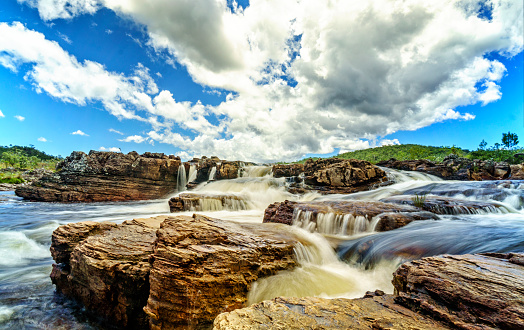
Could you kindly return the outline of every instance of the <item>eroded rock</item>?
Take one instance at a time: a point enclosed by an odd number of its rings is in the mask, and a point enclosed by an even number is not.
[[[193,328],[201,328],[210,327],[215,317],[220,313],[244,307],[251,284],[259,278],[272,275],[281,270],[290,269],[297,265],[293,248],[297,238],[283,230],[281,225],[242,224],[218,220],[196,215],[192,218],[180,216],[164,221],[161,226],[155,246],[150,277],[151,290],[145,311],[150,316],[150,329]]]
[[[421,196],[423,195],[416,196],[402,195],[400,196],[394,196],[383,199],[380,201],[391,203],[414,206],[417,206],[424,210],[437,214],[468,214],[491,213],[503,212],[505,209],[501,204],[490,202],[481,202],[454,198],[435,196]]]
[[[19,196],[36,201],[83,202],[141,200],[160,198],[176,189],[178,169],[181,163],[179,158],[162,154],[145,152],[142,156],[134,151],[126,154],[111,152],[100,152],[92,151],[88,154],[81,152],[74,152],[63,161],[57,165],[57,172],[44,176],[39,180],[30,185],[20,187],[14,192]]]

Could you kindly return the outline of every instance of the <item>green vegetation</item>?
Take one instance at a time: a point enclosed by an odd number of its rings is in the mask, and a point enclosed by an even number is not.
[[[372,163],[376,163],[382,161],[386,161],[392,158],[399,160],[427,159],[436,162],[441,162],[444,158],[450,154],[457,154],[458,156],[465,157],[470,151],[453,146],[451,147],[440,147],[426,146],[411,144],[406,144],[404,145],[395,145],[379,147],[361,150],[340,154],[335,157],[346,159],[358,159],[370,161]]]
[[[0,161],[6,168],[11,167],[16,167],[20,169],[27,169],[44,168],[54,170],[55,166],[61,159],[58,157],[51,156],[34,148],[34,146],[0,146]]]

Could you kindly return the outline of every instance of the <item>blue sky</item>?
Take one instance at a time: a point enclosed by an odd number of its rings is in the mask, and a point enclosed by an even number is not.
[[[4,0],[0,7],[0,145],[33,145],[49,154],[66,156],[73,150],[153,151],[179,155],[184,158],[203,155],[262,162],[299,159],[307,155],[332,155],[338,152],[394,143],[457,146],[474,150],[483,138],[491,145],[500,141],[504,132],[516,132],[524,142],[523,8],[521,3],[509,1],[442,0],[433,2],[376,0],[351,3],[344,1],[231,1],[201,0],[196,1],[140,0]]]

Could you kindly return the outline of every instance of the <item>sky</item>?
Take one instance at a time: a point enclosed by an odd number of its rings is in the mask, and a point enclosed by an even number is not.
[[[512,0],[359,0],[267,0],[237,1],[211,0],[2,0],[0,7],[0,145],[32,145],[48,154],[66,156],[75,150],[159,152],[178,155],[184,160],[205,155],[223,159],[261,162],[290,161],[313,155],[331,156],[346,151],[393,144],[453,145],[472,150],[484,139],[490,146],[501,141],[502,133],[514,132],[524,141],[523,2]]]

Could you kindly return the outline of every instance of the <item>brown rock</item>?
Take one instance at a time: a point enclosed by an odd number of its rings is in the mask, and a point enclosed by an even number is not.
[[[510,171],[511,173],[509,179],[514,180],[524,180],[524,163],[516,165],[511,165],[510,167]]]
[[[449,197],[425,196],[409,196],[404,195],[400,196],[395,196],[386,198],[381,200],[382,202],[391,203],[414,206],[416,203],[421,203],[420,208],[427,211],[437,214],[476,214],[480,212],[497,212],[497,209],[504,207],[499,204],[488,202],[482,202],[458,199]],[[419,201],[417,202],[417,197]]]
[[[410,329],[450,329],[444,325],[426,316],[421,315],[395,303],[392,295],[375,294],[369,297],[358,299],[328,299],[312,297],[299,298],[289,297],[278,297],[272,300],[260,302],[249,307],[221,314],[214,321],[214,330],[259,329],[366,329],[395,329],[399,330]]]
[[[220,313],[244,307],[251,284],[260,277],[272,275],[278,271],[292,268],[297,265],[293,248],[297,239],[277,225],[243,224],[224,221],[196,215],[192,218],[180,216],[164,221],[161,226],[155,246],[150,277],[150,294],[145,311],[150,316],[150,329],[195,328],[205,328],[211,326],[214,319]]]
[[[435,319],[441,320],[458,329],[524,329],[524,268],[520,262],[524,256],[520,254],[495,254],[494,256],[472,255],[453,256],[449,255],[430,257],[403,264],[394,274],[393,284],[398,295],[396,302],[411,309],[431,316]]]
[[[246,201],[242,198],[236,195],[230,194],[211,195],[192,193],[184,193],[170,199],[169,202],[170,212],[195,211],[204,211],[233,210],[246,210],[247,206]]]
[[[296,177],[300,175],[300,174],[304,172],[304,164],[276,164],[278,165],[273,165],[272,169],[273,175],[275,178],[286,177]]]
[[[436,220],[440,219],[433,213],[420,211],[422,212],[390,212],[382,213],[377,216],[376,223],[374,230],[380,232],[393,230],[405,226],[413,221],[426,220],[433,219],[431,220]]]
[[[51,276],[52,282],[56,285],[57,291],[82,303],[87,310],[107,320],[112,325],[122,327],[140,329],[147,326],[147,317],[143,310],[149,295],[149,273],[150,265],[148,260],[153,251],[153,243],[156,238],[156,232],[160,224],[166,217],[157,217],[148,219],[138,219],[125,222],[120,225],[110,224],[100,224],[91,222],[71,224],[59,227],[53,234],[51,251],[55,260],[58,264],[54,264]]]
[[[43,177],[31,185],[20,187],[15,192],[18,196],[37,201],[84,202],[141,200],[160,198],[176,189],[178,168],[181,163],[179,158],[170,157],[157,153],[145,153],[139,156],[135,151],[128,154],[109,152],[99,152],[91,151],[88,156],[82,152],[74,152],[62,162],[57,165],[58,172]]]

